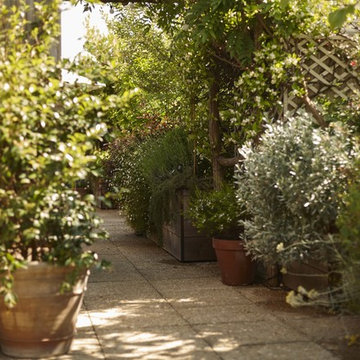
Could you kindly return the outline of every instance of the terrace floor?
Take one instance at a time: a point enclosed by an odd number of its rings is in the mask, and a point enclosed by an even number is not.
[[[143,237],[135,236],[117,212],[112,210],[102,210],[98,213],[104,220],[104,225],[110,234],[110,241],[99,243],[93,248],[102,256],[112,262],[112,269],[108,271],[92,271],[77,327],[78,331],[70,353],[55,359],[62,360],[120,359],[153,360],[175,359],[179,360],[192,359],[196,360],[307,359],[325,360],[336,359],[360,359],[360,343],[348,347],[346,336],[360,333],[360,316],[343,316],[331,315],[309,308],[294,309],[285,303],[286,292],[282,290],[272,290],[260,285],[232,287],[221,284],[217,263],[181,263],[151,241]]]

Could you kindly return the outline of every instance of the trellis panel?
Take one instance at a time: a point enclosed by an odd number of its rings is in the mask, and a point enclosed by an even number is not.
[[[291,51],[295,51],[301,59],[301,65],[305,78],[309,98],[313,99],[322,94],[335,98],[350,99],[355,93],[359,92],[360,87],[359,82],[359,65],[355,60],[351,60],[351,54],[355,52],[357,44],[352,38],[357,35],[356,33],[351,35],[337,35],[326,38],[316,39],[312,39],[306,36],[302,36],[290,42],[290,47]],[[285,93],[283,98],[285,112],[295,113],[303,105],[303,101],[299,98]],[[308,50],[310,43],[313,46],[309,48],[315,51]]]

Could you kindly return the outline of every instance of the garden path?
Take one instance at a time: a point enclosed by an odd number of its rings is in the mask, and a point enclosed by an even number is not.
[[[98,243],[93,248],[102,256],[113,263],[111,272],[95,271],[91,275],[77,327],[78,331],[70,354],[55,358],[59,360],[126,359],[146,360],[187,359],[199,360],[306,359],[326,360],[335,359],[360,359],[360,345],[348,347],[344,338],[347,333],[360,333],[360,317],[340,317],[323,314],[311,309],[294,309],[285,304],[286,293],[281,290],[272,290],[260,285],[241,287],[231,287],[221,284],[217,263],[180,263],[151,241],[143,237],[135,236],[115,210],[102,210],[98,213],[104,220],[104,225],[110,234],[110,241]]]

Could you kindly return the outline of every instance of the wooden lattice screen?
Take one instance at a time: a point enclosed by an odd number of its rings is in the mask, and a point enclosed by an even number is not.
[[[355,60],[349,60],[349,54],[354,53],[356,49],[356,42],[348,35],[336,35],[328,38],[324,38],[316,40],[303,36],[292,42],[292,47],[297,53],[301,59],[301,63],[305,76],[309,98],[313,99],[320,94],[325,94],[330,97],[349,99],[360,89],[359,63]],[[284,111],[292,113],[296,112],[303,104],[302,100],[293,96],[289,96],[286,92],[284,95]],[[312,44],[311,50],[309,50],[309,44]]]

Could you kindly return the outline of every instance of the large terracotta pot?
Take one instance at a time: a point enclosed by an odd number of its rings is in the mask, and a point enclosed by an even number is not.
[[[88,271],[84,271],[72,290],[68,292],[60,293],[60,287],[72,269],[68,267],[62,267],[33,262],[29,264],[28,268],[17,270],[14,275],[14,290],[18,297],[17,305],[9,310],[5,305],[3,299],[0,299],[0,342],[2,353],[17,358],[38,358],[63,354],[69,351],[75,331],[76,320],[82,303],[83,294],[87,283]]]
[[[222,282],[227,285],[231,285],[232,286],[249,284],[253,282],[255,274],[255,263],[246,254],[242,240],[226,240],[213,238],[213,246],[215,250],[220,269]]]

